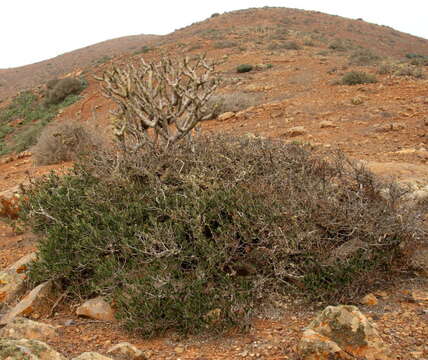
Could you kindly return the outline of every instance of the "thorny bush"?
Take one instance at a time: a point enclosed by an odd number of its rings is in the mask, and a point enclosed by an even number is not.
[[[421,220],[412,209],[399,205],[403,192],[393,184],[380,183],[371,173],[339,156],[329,161],[318,158],[308,149],[269,140],[238,138],[222,136],[200,136],[193,141],[174,144],[168,153],[148,149],[136,156],[102,154],[75,166],[70,174],[60,177],[54,174],[36,181],[26,193],[29,200],[23,203],[22,217],[40,237],[38,261],[31,266],[29,277],[35,284],[51,278],[73,297],[103,295],[115,302],[118,317],[128,328],[137,330],[146,336],[162,333],[171,328],[187,333],[205,329],[220,330],[237,325],[244,326],[255,312],[273,296],[289,293],[301,294],[312,300],[335,302],[350,301],[397,271],[407,270],[408,265],[400,252],[400,244],[419,241],[423,235]],[[386,187],[390,197],[382,196]]]

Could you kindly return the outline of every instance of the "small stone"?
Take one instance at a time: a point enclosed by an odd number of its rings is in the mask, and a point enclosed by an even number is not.
[[[101,297],[98,297],[87,301],[77,308],[76,314],[80,316],[85,316],[94,319],[104,321],[114,321],[115,319],[113,310],[109,304]]]
[[[185,349],[183,347],[179,346],[178,346],[174,348],[174,350],[177,354],[181,354],[184,353]]]
[[[351,103],[354,105],[359,105],[363,104],[364,100],[360,97],[355,97],[351,99]]]
[[[307,134],[307,130],[303,127],[305,126],[298,126],[291,128],[285,132],[285,135],[291,137],[301,136]]]
[[[320,128],[333,128],[338,127],[331,121],[325,120],[320,123]]]
[[[137,348],[131,344],[126,342],[122,342],[110,348],[107,352],[107,354],[117,360],[146,360],[147,358],[142,351]]]
[[[372,306],[377,305],[378,301],[375,295],[374,295],[370,293],[363,297],[360,301],[361,304],[368,306]]]
[[[224,121],[229,119],[235,116],[235,113],[233,112],[226,112],[218,116],[218,120],[220,121]]]

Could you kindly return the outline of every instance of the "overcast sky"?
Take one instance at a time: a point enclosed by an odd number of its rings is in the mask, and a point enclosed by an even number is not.
[[[197,21],[206,19],[213,13],[222,12],[252,7],[277,6],[319,11],[330,14],[353,18],[362,18],[366,21],[389,26],[401,31],[428,39],[428,0],[408,0],[404,1],[384,0],[360,0],[356,1],[338,0],[292,0],[288,1],[230,0],[203,1],[127,0],[112,1],[88,0],[63,1],[59,0],[1,0],[0,17],[0,68],[15,67],[48,59],[57,55],[102,41],[123,36],[141,34],[166,34]]]

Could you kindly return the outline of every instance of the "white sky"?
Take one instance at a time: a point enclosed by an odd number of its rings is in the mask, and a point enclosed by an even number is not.
[[[428,0],[360,0],[356,1],[342,0],[293,0],[287,1],[263,0],[218,0],[214,1],[204,0],[193,1],[179,0],[168,1],[164,0],[114,0],[76,0],[72,1],[50,0],[2,0],[0,10],[0,68],[15,67],[48,59],[57,55],[102,41],[123,36],[141,34],[167,34],[177,29],[208,18],[212,13],[264,6],[277,6],[319,11],[330,14],[353,18],[362,18],[366,21],[389,26],[401,31],[428,39]]]

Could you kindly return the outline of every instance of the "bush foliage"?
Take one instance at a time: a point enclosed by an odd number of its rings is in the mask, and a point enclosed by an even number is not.
[[[65,79],[55,80],[52,84],[52,81],[48,82],[47,87],[47,92],[45,102],[46,105],[55,105],[60,103],[66,99],[70,95],[77,95],[82,91],[84,87],[84,83],[80,79],[74,78],[63,78]],[[48,87],[51,86],[51,88]]]
[[[70,174],[60,177],[54,174],[36,181],[26,194],[28,200],[22,203],[21,219],[31,225],[33,231],[41,235],[38,261],[31,266],[29,276],[35,284],[52,278],[73,296],[89,297],[102,294],[115,302],[121,322],[149,337],[172,328],[184,332],[197,332],[203,329],[219,330],[235,325],[244,325],[252,314],[273,294],[300,293],[312,299],[324,301],[348,301],[356,295],[365,293],[373,284],[391,274],[391,269],[405,269],[405,264],[399,252],[400,243],[413,241],[423,235],[418,219],[410,209],[400,209],[398,205],[402,193],[393,185],[380,184],[372,174],[357,166],[352,166],[340,157],[330,162],[318,158],[302,147],[265,140],[213,136],[196,138],[191,142],[179,143],[160,153],[153,149],[129,157],[124,153],[120,157],[103,154],[76,165]],[[381,196],[386,186],[389,191],[389,199]]]
[[[361,84],[376,83],[377,81],[376,77],[373,75],[363,72],[356,71],[352,71],[347,73],[342,77],[342,78],[339,83],[343,85],[354,85]]]
[[[80,157],[93,151],[100,148],[102,142],[100,137],[92,130],[89,127],[75,121],[68,121],[51,124],[44,128],[40,135],[37,142],[32,151],[36,164],[43,165],[55,164],[60,162],[76,160]]]
[[[238,66],[237,65],[236,71],[239,73],[244,73],[249,72],[253,70],[253,66],[249,64],[242,64]]]

